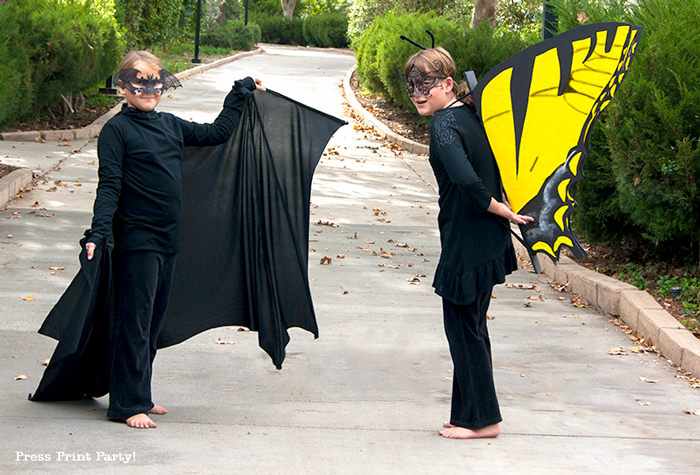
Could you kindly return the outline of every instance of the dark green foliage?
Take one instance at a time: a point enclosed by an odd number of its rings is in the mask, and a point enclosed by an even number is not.
[[[183,5],[183,0],[115,0],[116,18],[123,27],[125,32],[125,38],[129,49],[146,49],[157,44],[165,44],[178,37],[191,25],[192,3],[186,0]],[[181,15],[186,11],[187,15]]]
[[[101,82],[115,70],[123,51],[116,24],[113,18],[101,15],[92,10],[90,1],[74,0],[11,0],[0,6],[0,57],[4,61],[0,73],[0,125],[12,120],[24,120],[36,116],[42,107],[61,105],[61,94],[78,93]]]
[[[504,33],[502,37],[494,38],[493,30],[486,22],[473,30],[458,22],[454,22],[431,13],[405,14],[390,12],[374,21],[357,42],[357,70],[362,86],[391,99],[396,104],[410,110],[414,110],[402,80],[404,63],[418,48],[400,39],[400,35],[405,35],[420,43],[430,45],[430,39],[424,31],[430,29],[436,37],[436,46],[442,46],[451,53],[459,71],[473,70],[479,78],[495,65],[528,46],[516,33]]]
[[[328,12],[306,17],[303,22],[303,32],[305,43],[310,46],[345,48],[348,44],[346,36],[348,21],[347,14],[343,12]]]
[[[298,45],[304,44],[303,24],[303,20],[296,18],[290,20],[281,15],[277,16],[271,16],[264,14],[253,13],[248,20],[255,23],[260,27],[261,33],[261,39],[263,42],[272,43]]]
[[[552,0],[560,15],[560,32],[578,25],[582,21],[621,21],[641,25],[644,29],[637,53],[625,81],[594,130],[591,145],[593,152],[584,165],[586,179],[577,185],[574,197],[581,205],[573,217],[575,228],[590,240],[612,244],[635,236],[640,254],[653,254],[679,260],[697,259],[700,245],[700,194],[697,189],[700,178],[700,150],[697,143],[700,132],[700,54],[700,0],[640,0],[636,5],[620,0],[594,2],[581,0]]]
[[[610,148],[614,172],[617,179],[620,202],[632,220],[644,229],[644,235],[652,244],[681,243],[680,253],[691,249],[697,255],[700,238],[700,148],[698,144],[700,127],[700,0],[641,0],[631,20],[645,28],[640,47],[629,74],[610,107],[604,129]]]
[[[202,33],[200,37],[201,44],[228,48],[234,50],[248,50],[252,49],[256,42],[256,33],[259,34],[259,28],[253,24],[245,25],[243,20],[227,20],[226,22],[215,25]]]

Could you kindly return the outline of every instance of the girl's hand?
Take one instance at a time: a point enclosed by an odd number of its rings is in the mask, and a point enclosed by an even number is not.
[[[93,258],[95,249],[96,249],[96,244],[91,242],[85,243],[85,247],[87,255],[87,259],[90,260]]]
[[[520,215],[513,212],[510,206],[507,202],[505,203],[496,201],[494,198],[491,198],[491,202],[487,210],[488,211],[495,214],[503,217],[507,219],[512,223],[517,224],[526,224],[529,222],[535,221],[533,217],[525,215]]]
[[[266,91],[266,88],[262,86],[262,82],[261,79],[257,78],[254,78],[254,82],[256,83],[256,89],[261,91],[264,92]]]

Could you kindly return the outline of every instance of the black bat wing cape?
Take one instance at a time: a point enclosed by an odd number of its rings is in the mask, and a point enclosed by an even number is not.
[[[246,105],[237,130],[227,143],[217,146],[187,148],[183,154],[183,212],[181,230],[181,249],[165,322],[158,341],[159,349],[177,344],[205,330],[220,326],[239,325],[258,332],[260,345],[270,356],[279,370],[284,359],[289,327],[300,327],[319,337],[308,281],[309,201],[314,170],[329,139],[344,121],[310,108],[269,90],[265,93],[256,92]],[[88,262],[84,250],[80,253],[81,269],[38,331],[59,341],[37,390],[30,398],[35,401],[76,399],[102,396],[108,392],[110,357],[110,328],[113,313],[111,243],[106,243],[97,248],[94,258]]]

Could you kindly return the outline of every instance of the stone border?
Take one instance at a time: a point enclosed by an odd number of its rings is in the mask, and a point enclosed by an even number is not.
[[[0,133],[0,140],[29,142],[41,140],[50,141],[61,141],[77,139],[90,139],[98,136],[102,127],[107,121],[121,110],[122,101],[121,101],[107,112],[87,126],[79,129],[54,130],[38,131],[14,132]],[[245,57],[255,55],[263,52],[262,48],[258,47],[250,51],[241,52],[209,63],[203,64],[181,72],[175,75],[178,79],[183,80],[195,75]]]
[[[356,67],[352,67],[345,76],[343,80],[343,86],[346,98],[356,113],[367,123],[373,127],[380,137],[400,146],[410,152],[420,154],[428,154],[429,150],[428,146],[404,137],[396,133],[383,123],[377,119],[365,109],[357,99],[350,85],[350,79]]]
[[[0,178],[0,206],[3,206],[14,196],[32,183],[33,177],[33,172],[27,168],[17,168],[8,174]]]
[[[556,265],[547,256],[540,256],[540,263],[544,274],[555,282],[568,284],[570,290],[580,295],[598,310],[607,315],[618,317],[638,335],[653,345],[664,357],[696,377],[700,377],[700,340],[687,330],[648,293],[628,284],[581,266],[567,256],[562,256]],[[398,135],[368,112],[357,100],[350,85],[350,78],[355,69],[353,66],[347,73],[343,82],[346,97],[352,108],[363,120],[372,125],[381,137],[402,147],[412,153],[428,153],[429,147]],[[518,254],[529,259],[528,253],[522,244],[514,238],[513,241]]]

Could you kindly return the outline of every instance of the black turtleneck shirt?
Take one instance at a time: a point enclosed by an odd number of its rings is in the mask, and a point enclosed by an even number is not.
[[[429,160],[439,186],[439,203],[440,211],[438,217],[442,249],[433,284],[437,294],[457,305],[468,305],[481,294],[490,290],[496,284],[504,282],[506,275],[517,269],[517,262],[510,237],[509,225],[506,219],[487,211],[492,198],[498,199],[502,196],[500,177],[487,137],[475,112],[466,106],[441,109],[435,112],[430,124],[431,135]]]
[[[178,252],[179,228],[182,203],[181,152],[185,146],[202,146],[219,144],[228,140],[237,127],[246,98],[255,90],[255,82],[248,77],[237,81],[225,99],[222,111],[212,124],[201,124],[185,120],[168,113],[152,111],[146,112],[124,105],[121,111],[104,125],[98,139],[99,179],[89,242],[98,243],[112,234],[117,251],[149,250],[169,254]]]

